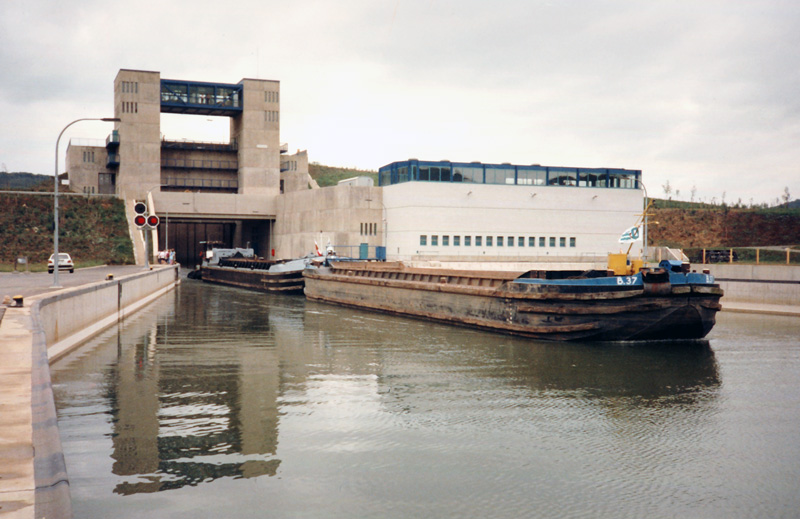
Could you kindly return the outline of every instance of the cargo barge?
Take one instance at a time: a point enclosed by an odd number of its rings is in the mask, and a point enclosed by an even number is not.
[[[304,286],[303,270],[312,264],[320,264],[325,257],[311,254],[303,258],[286,261],[271,261],[255,257],[251,249],[212,249],[207,259],[194,277],[198,277],[206,282],[226,285],[268,292],[288,294],[302,294]]]
[[[705,337],[714,325],[723,292],[710,274],[688,273],[688,265],[665,260],[656,268],[645,268],[629,275],[614,275],[612,271],[532,271],[521,273],[410,268],[401,263],[329,262],[324,266],[305,269],[305,296],[311,300],[439,321],[538,339],[561,341],[620,341],[698,339]]]

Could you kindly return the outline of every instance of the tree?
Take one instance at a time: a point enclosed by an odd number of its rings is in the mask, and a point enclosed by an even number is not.
[[[693,185],[691,191],[690,190],[691,196],[690,201],[693,203],[695,200],[697,189],[695,185]]]
[[[784,204],[788,204],[791,199],[791,198],[788,186],[786,186],[784,190],[784,195],[783,193],[782,198],[784,202]]]
[[[669,180],[668,181],[667,179],[666,184],[662,185],[665,195],[666,196],[671,200],[672,187],[671,186]]]

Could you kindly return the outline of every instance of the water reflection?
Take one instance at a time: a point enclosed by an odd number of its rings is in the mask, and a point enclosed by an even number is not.
[[[717,363],[708,343],[640,345],[559,344],[538,342],[305,302],[302,297],[274,297],[187,282],[179,290],[119,329],[95,340],[93,345],[59,363],[54,374],[59,408],[81,407],[80,385],[96,378],[110,418],[112,473],[118,477],[112,492],[121,495],[160,492],[218,480],[275,476],[280,470],[279,444],[281,420],[287,417],[298,422],[313,416],[314,423],[301,431],[291,427],[290,443],[302,438],[317,452],[379,450],[393,443],[392,431],[417,428],[447,430],[453,443],[480,428],[524,431],[563,422],[571,410],[580,409],[584,427],[610,427],[621,437],[642,435],[642,427],[664,418],[659,412],[669,410],[669,429],[696,428],[713,407],[720,384]]]

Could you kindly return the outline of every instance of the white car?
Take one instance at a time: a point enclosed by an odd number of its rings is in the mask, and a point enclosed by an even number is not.
[[[72,260],[69,254],[65,253],[59,253],[59,270],[67,270],[71,273],[75,272],[74,271],[74,265]],[[53,273],[54,269],[54,255],[51,255],[48,261],[48,273]]]

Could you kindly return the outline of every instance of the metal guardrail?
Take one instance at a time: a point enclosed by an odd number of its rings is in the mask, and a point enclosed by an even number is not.
[[[800,265],[800,250],[789,247],[733,247],[731,248],[687,248],[683,250],[693,263],[732,263],[771,264]]]

